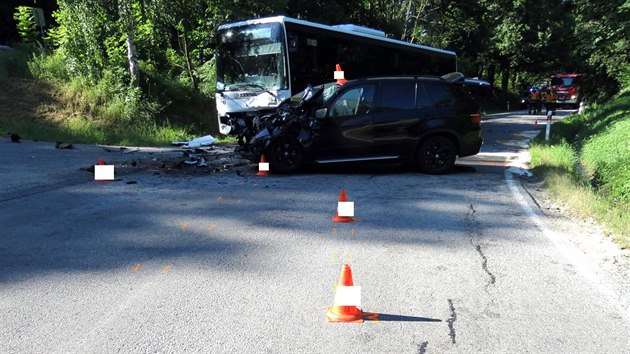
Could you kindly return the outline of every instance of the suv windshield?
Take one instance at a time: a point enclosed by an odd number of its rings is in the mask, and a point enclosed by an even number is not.
[[[219,40],[219,56],[217,66],[217,89],[230,91],[256,88],[263,89],[288,89],[288,82],[286,72],[286,54],[284,42],[284,34],[281,24],[277,23],[268,23],[225,29],[218,32]]]

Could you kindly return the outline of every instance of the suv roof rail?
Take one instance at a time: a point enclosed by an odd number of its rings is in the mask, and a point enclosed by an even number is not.
[[[453,73],[446,74],[442,76],[441,75],[441,79],[450,83],[463,83],[465,79],[465,77],[462,73],[458,72],[451,72]]]

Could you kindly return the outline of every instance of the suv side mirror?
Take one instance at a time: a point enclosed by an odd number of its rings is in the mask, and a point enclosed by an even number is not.
[[[327,108],[321,108],[317,110],[316,109],[315,115],[317,119],[322,119],[326,117],[327,112]]]

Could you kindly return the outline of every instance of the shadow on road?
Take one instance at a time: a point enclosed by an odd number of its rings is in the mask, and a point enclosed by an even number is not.
[[[381,321],[386,322],[442,322],[442,320],[438,319],[423,317],[400,315],[389,314],[370,312],[364,312],[364,320],[367,321],[377,322]]]

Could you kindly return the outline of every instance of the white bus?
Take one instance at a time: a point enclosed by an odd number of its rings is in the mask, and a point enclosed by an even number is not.
[[[251,124],[252,117],[261,112],[277,107],[281,102],[302,90],[309,84],[314,86],[333,81],[333,73],[337,64],[341,65],[347,79],[375,76],[396,75],[442,75],[457,71],[457,58],[454,52],[387,38],[384,32],[354,25],[329,26],[282,16],[250,20],[222,25],[218,28],[217,85],[216,100],[220,133],[225,134],[236,134]]]

